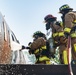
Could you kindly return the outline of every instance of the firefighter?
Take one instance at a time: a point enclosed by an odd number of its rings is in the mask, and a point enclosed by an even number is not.
[[[54,46],[50,48],[54,48],[51,50],[54,50],[55,53],[55,49],[59,46],[59,48],[60,60],[61,64],[67,64],[68,62],[67,63],[67,58],[64,58],[67,56],[66,47],[67,49],[66,43],[67,39],[66,41],[66,37],[64,37],[63,25],[61,21],[57,21],[57,18],[50,14],[46,15],[44,19],[46,24],[46,30],[49,30],[51,27],[52,31],[53,45]]]
[[[62,18],[64,27],[64,31],[66,38],[69,36],[71,37],[71,41],[72,53],[72,59],[75,60],[76,60],[76,12],[72,10],[74,9],[69,7],[71,6],[67,5],[69,4],[66,4],[62,5],[59,9],[59,13],[63,14],[62,15]]]
[[[50,54],[48,48],[49,50],[48,46],[49,46],[47,42],[47,40],[45,34],[40,31],[36,31],[33,35],[33,39],[34,37],[33,41],[30,46],[31,50],[32,53],[35,54],[36,58],[36,64],[51,64],[50,61]]]

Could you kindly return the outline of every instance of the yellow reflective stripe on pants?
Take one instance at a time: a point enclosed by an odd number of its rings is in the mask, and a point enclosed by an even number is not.
[[[37,60],[41,61],[39,62],[45,61],[49,61],[51,59],[46,56],[40,56]]]
[[[44,63],[45,62],[47,64],[51,64],[50,60],[51,59],[46,56],[40,56],[39,59],[36,60],[36,62],[37,62],[41,63],[39,62]]]
[[[45,62],[47,63],[45,64],[51,64],[50,60]]]
[[[65,49],[63,52],[63,62],[64,64],[68,64],[67,52]]]

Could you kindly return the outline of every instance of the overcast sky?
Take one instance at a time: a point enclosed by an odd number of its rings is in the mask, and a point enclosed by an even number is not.
[[[61,21],[61,15],[57,12],[59,11],[59,7],[63,5],[63,4],[67,4],[72,8],[75,10],[76,10],[76,0],[0,0],[0,11],[4,16],[5,14],[5,19],[10,28],[15,34],[17,38],[20,42],[22,44],[26,46],[31,40],[32,42],[33,37],[32,39],[32,36],[34,32],[39,30],[46,34],[45,25],[43,22],[44,21],[44,17],[49,14],[51,14],[57,17],[59,21],[60,19]]]

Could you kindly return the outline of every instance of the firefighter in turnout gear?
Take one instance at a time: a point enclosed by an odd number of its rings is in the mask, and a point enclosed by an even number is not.
[[[49,47],[45,34],[40,31],[36,31],[33,35],[33,39],[34,37],[33,41],[30,46],[31,50],[32,53],[35,54],[36,58],[36,64],[51,64],[50,61],[50,54],[48,49],[49,49],[48,45]]]
[[[62,15],[62,17],[64,28],[64,32],[67,39],[68,35],[71,37],[71,41],[72,53],[72,59],[75,60],[76,60],[76,12],[72,10],[74,9],[73,8],[69,8],[71,7],[67,4],[63,5],[59,8],[59,13],[63,14]]]
[[[45,15],[44,21],[45,19],[46,26],[46,30],[49,30],[51,27],[52,31],[52,35],[53,43],[53,47],[52,47],[55,53],[56,48],[59,46],[59,48],[60,60],[61,64],[67,64],[68,63],[66,58],[65,58],[67,55],[66,48],[67,48],[66,44],[67,40],[66,37],[64,37],[63,25],[61,21],[57,21],[57,18],[50,14],[46,16]]]

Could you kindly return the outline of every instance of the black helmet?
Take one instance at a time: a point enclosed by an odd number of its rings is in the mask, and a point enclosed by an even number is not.
[[[47,22],[50,20],[53,21],[51,20],[56,20],[56,17],[52,16],[54,15],[49,14],[47,15],[46,15],[44,19],[46,23]]]
[[[59,9],[59,13],[65,12],[67,10],[73,10],[73,8],[70,8],[68,4],[64,4],[66,5],[62,5]]]
[[[36,31],[33,35],[33,37],[37,36],[42,37],[46,35],[40,31]]]

